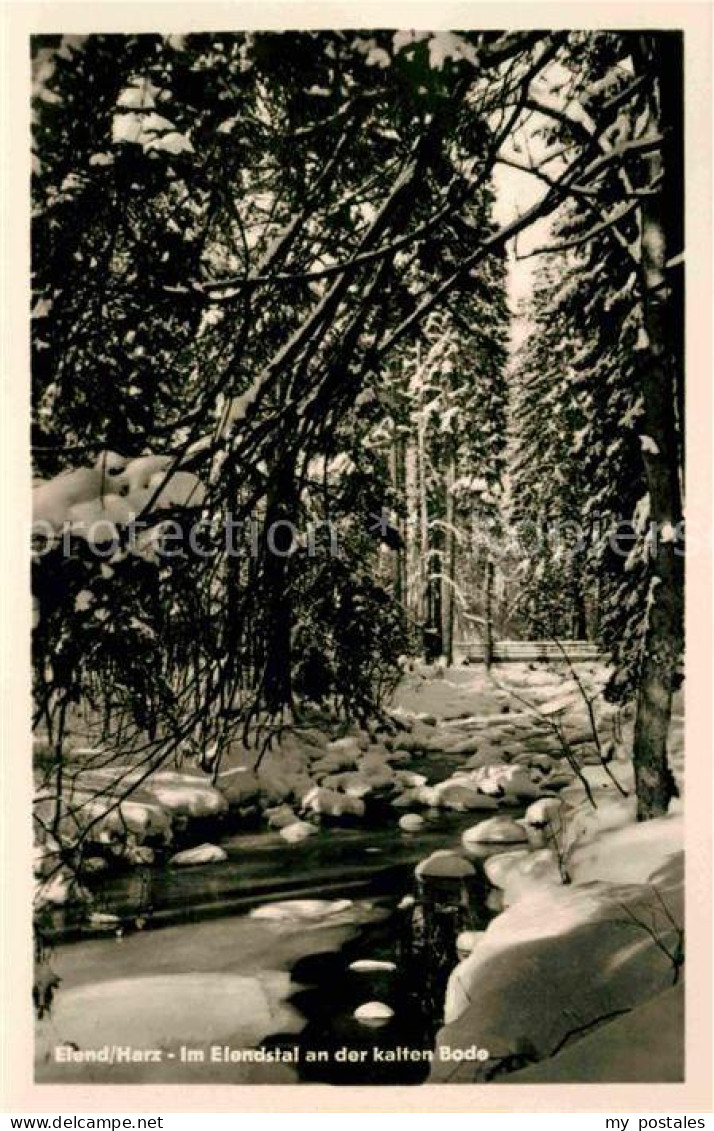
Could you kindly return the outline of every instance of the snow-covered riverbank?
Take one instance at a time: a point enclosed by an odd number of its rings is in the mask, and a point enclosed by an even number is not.
[[[504,909],[478,938],[471,954],[452,972],[447,993],[445,1024],[437,1045],[460,1049],[476,1046],[490,1051],[482,1061],[435,1061],[430,1078],[435,1082],[528,1082],[660,1082],[684,1080],[684,824],[681,800],[675,801],[667,817],[637,825],[631,764],[625,757],[613,769],[627,796],[613,788],[612,776],[599,767],[583,768],[596,809],[590,804],[580,781],[565,789],[558,799],[563,806],[550,847],[504,854],[486,871],[502,892]],[[674,716],[670,758],[681,790],[683,783],[682,718]],[[559,862],[567,868],[568,884],[561,882]]]
[[[41,1078],[105,1079],[171,1079],[182,1044],[207,1045],[223,1036],[248,1048],[301,1033],[304,1048],[313,1040],[357,1047],[366,1029],[351,1015],[372,1000],[383,1001],[395,1016],[378,1037],[381,1046],[407,1047],[419,1026],[401,989],[373,973],[356,979],[344,962],[321,969],[319,992],[299,989],[303,960],[351,946],[351,958],[373,958],[364,930],[387,930],[380,956],[399,957],[388,940],[398,900],[413,891],[415,864],[439,850],[441,873],[450,859],[467,863],[495,887],[488,904],[506,909],[462,942],[474,951],[452,973],[446,999],[446,1022],[431,1069],[433,1079],[501,1079],[500,1072],[533,1072],[557,1065],[598,1025],[632,1024],[634,1008],[658,1002],[674,980],[671,952],[681,920],[677,858],[681,845],[681,818],[675,813],[663,821],[635,827],[626,731],[602,768],[581,691],[563,670],[511,664],[494,685],[482,669],[410,673],[400,690],[395,713],[405,726],[391,739],[367,742],[358,732],[320,750],[302,736],[302,770],[315,775],[310,787],[354,798],[349,788],[368,779],[370,747],[380,747],[379,784],[370,784],[364,816],[312,813],[293,790],[261,801],[272,831],[229,831],[218,814],[214,837],[222,858],[187,868],[169,864],[175,844],[152,866],[144,866],[141,893],[136,868],[102,880],[105,937],[60,947],[51,960],[63,981],[51,1017],[41,1021],[37,1068]],[[132,1028],[154,1035],[168,1057],[159,1075],[150,1062],[119,1067],[54,1062],[53,1049],[68,1042],[82,1048],[112,1044]],[[197,1079],[269,1080],[305,1078],[290,1063],[233,1063],[191,1068]],[[261,914],[132,933],[125,930],[230,913],[259,904]],[[340,993],[313,1035],[310,1012],[332,983]],[[613,711],[596,700],[599,744],[613,742]],[[490,1052],[486,1060],[441,1060],[438,1049],[476,1047]],[[311,826],[309,836],[292,841],[281,834],[297,822]],[[296,756],[267,767],[288,776],[300,770]],[[229,782],[249,774],[237,755],[227,768]],[[580,676],[592,690],[603,677],[592,665]],[[354,761],[341,769],[323,764],[335,752]],[[427,1059],[405,1079],[416,1083],[430,1071]],[[417,819],[411,831],[399,823],[406,813]],[[563,738],[576,759],[572,769],[564,755]],[[585,776],[596,807],[591,806],[580,774]],[[358,1066],[342,1070],[357,1083]],[[151,904],[148,921],[136,900]],[[676,1012],[675,994],[661,998]],[[111,914],[118,914],[119,930],[111,929]],[[207,787],[193,771],[197,792]],[[657,937],[647,930],[655,913]],[[220,998],[218,1011],[203,1007]],[[682,775],[678,747],[674,768]],[[406,781],[406,770],[423,781]]]
[[[400,824],[413,833],[422,825],[424,812],[488,812],[534,800],[568,784],[573,772],[562,760],[563,750],[548,721],[528,710],[521,694],[525,686],[534,705],[549,699],[557,715],[578,711],[578,688],[557,673],[540,671],[535,665],[513,665],[508,678],[518,697],[496,686],[483,669],[421,670],[409,674],[398,692],[390,729],[331,726],[321,715],[283,732],[266,752],[233,742],[210,773],[189,759],[179,768],[121,759],[91,743],[91,733],[70,733],[61,782],[62,814],[57,818],[57,786],[52,773],[39,773],[36,808],[38,904],[51,909],[79,903],[86,892],[73,869],[60,866],[60,849],[82,839],[80,880],[128,867],[166,861],[177,867],[222,863],[227,857],[218,841],[262,822],[295,848],[325,824],[357,825],[377,814],[377,825]],[[581,718],[564,731],[569,742],[578,743],[578,758],[593,756],[592,730]]]

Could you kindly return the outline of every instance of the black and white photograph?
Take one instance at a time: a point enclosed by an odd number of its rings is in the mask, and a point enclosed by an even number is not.
[[[588,28],[562,27],[477,26],[417,31],[411,25],[244,30],[238,4],[230,28],[172,31],[55,30],[28,35],[30,183],[31,545],[32,904],[34,1083],[44,1085],[458,1086],[475,1084],[495,1103],[500,1085],[685,1084],[685,778],[707,749],[685,750],[685,516],[690,348],[685,349],[686,35],[676,27]]]

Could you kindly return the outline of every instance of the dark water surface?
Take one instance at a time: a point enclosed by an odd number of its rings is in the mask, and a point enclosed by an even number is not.
[[[304,842],[290,847],[275,832],[238,833],[220,841],[230,857],[225,863],[185,868],[158,865],[102,879],[100,909],[119,915],[124,928],[57,944],[51,963],[62,979],[52,1020],[39,1026],[37,1075],[39,1080],[108,1083],[243,1083],[315,1081],[330,1083],[418,1083],[428,1076],[428,1059],[381,1060],[391,1050],[416,1050],[416,1057],[432,1048],[433,1033],[419,996],[419,972],[405,968],[403,938],[410,912],[397,909],[402,897],[414,891],[414,864],[436,849],[458,847],[462,831],[492,814],[435,812],[418,833],[402,833],[397,824],[400,812],[393,809],[389,825],[324,828]],[[51,1050],[66,1040],[85,1048],[111,1041],[134,1015],[136,1039],[152,1041],[158,1014],[163,1016],[161,1047],[174,1049],[171,1061],[161,1064],[57,1064]],[[187,1064],[176,1061],[187,1032],[200,1047],[212,1040],[267,1049],[298,1049],[298,1064]],[[256,919],[247,913],[262,903],[295,898],[353,901],[336,915],[302,922]],[[252,1035],[242,1028],[240,979],[257,979],[267,990],[276,1021]],[[356,1006],[374,1000],[387,1003],[395,1015],[383,1028],[369,1028],[353,1019]],[[217,989],[225,982],[225,1002],[236,1000],[234,1033],[231,1009],[221,1009],[212,1020],[208,997],[204,1008],[197,980],[206,979],[211,994]],[[358,973],[347,968],[354,959],[367,957],[394,960],[398,971]],[[320,1050],[321,1060],[308,1060],[307,1050]]]
[[[123,872],[112,877],[101,877],[101,909],[122,916],[130,927],[132,918],[139,915],[155,926],[244,911],[270,900],[293,898],[351,898],[395,894],[411,890],[411,877],[415,864],[438,848],[458,848],[463,830],[494,814],[489,812],[464,814],[439,811],[437,816],[426,816],[423,828],[415,833],[404,833],[396,826],[400,812],[394,810],[390,826],[328,827],[297,845],[287,845],[277,832],[238,833],[219,840],[229,857],[225,863],[176,868],[167,864]]]

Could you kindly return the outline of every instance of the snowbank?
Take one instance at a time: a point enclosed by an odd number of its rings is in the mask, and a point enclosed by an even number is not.
[[[490,1051],[488,1062],[434,1062],[431,1080],[485,1081],[494,1077],[500,1063],[517,1056],[543,1063],[538,1079],[550,1079],[547,1059],[596,1028],[671,990],[678,975],[678,951],[683,914],[683,821],[678,814],[647,823],[608,828],[615,813],[623,814],[628,799],[621,799],[601,815],[601,828],[571,852],[567,866],[574,883],[564,886],[556,882],[550,848],[537,853],[510,852],[508,860],[496,857],[487,863],[492,877],[504,886],[510,906],[492,921],[473,953],[455,969],[449,981],[445,1011],[446,1024],[439,1034],[439,1043],[456,1048],[477,1045]],[[524,882],[535,861],[550,865],[548,883],[541,874],[533,883]],[[602,1071],[615,1071],[605,1060]]]
[[[272,972],[259,978],[220,973],[159,974],[97,982],[70,988],[57,995],[51,1024],[41,1028],[38,1035],[38,1056],[53,1057],[55,1044],[72,1042],[78,1049],[104,1049],[108,1038],[119,1046],[136,1047],[139,1035],[141,1047],[173,1051],[176,1056],[181,1043],[202,1047],[225,1040],[235,1047],[255,1047],[267,1034],[277,1031],[298,1031],[304,1023],[295,1009],[286,1002],[289,985],[289,973]]]
[[[607,1023],[606,1040],[600,1028],[563,1048],[557,1055],[508,1076],[508,1082],[525,1083],[649,1083],[664,1084],[684,1081],[684,983],[682,979],[678,984],[658,994],[647,1002]]]

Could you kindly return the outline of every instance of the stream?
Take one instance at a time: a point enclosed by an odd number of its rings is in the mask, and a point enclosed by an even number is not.
[[[123,926],[100,935],[57,939],[51,965],[62,980],[51,1016],[38,1022],[36,1075],[39,1082],[112,1083],[269,1083],[305,1080],[334,1083],[419,1083],[428,1075],[433,1033],[423,1017],[414,988],[403,976],[400,946],[411,913],[397,907],[405,894],[414,892],[414,864],[437,849],[458,847],[461,831],[491,814],[438,812],[415,834],[400,831],[395,813],[390,826],[327,827],[301,844],[289,846],[275,832],[239,833],[220,839],[230,858],[224,863],[180,869],[166,865],[132,870],[102,880],[100,910],[120,916]],[[112,1047],[161,1051],[161,1061],[95,1062],[57,1060],[60,1045],[74,1051]],[[324,913],[301,917],[260,918],[249,912],[281,900],[328,901]],[[295,1061],[225,1062],[210,1060],[215,1045],[231,1049],[261,1048],[275,1056],[294,1055]],[[361,1024],[352,1017],[356,1006],[375,999],[390,1006],[395,1015],[379,1029]],[[397,970],[350,971],[350,962],[364,958],[395,963]],[[382,1061],[381,1056],[406,1047],[416,1059]],[[442,765],[430,764],[430,776],[444,772]],[[473,926],[484,926],[487,911]]]
[[[287,845],[277,832],[205,830],[196,836],[222,844],[229,857],[224,863],[182,868],[160,863],[96,878],[95,909],[120,919],[94,935],[55,914],[51,966],[61,980],[50,1015],[37,1023],[36,1078],[40,1082],[107,1083],[280,1083],[418,1084],[428,1076],[436,1017],[426,1017],[424,963],[409,953],[412,910],[399,908],[404,896],[415,893],[414,866],[435,850],[459,848],[462,830],[492,816],[491,812],[426,811],[422,829],[407,834],[397,826],[402,810],[388,809],[351,825],[326,825],[301,844]],[[408,710],[430,709],[454,722],[471,712],[501,714],[504,698],[481,673],[464,669],[451,672],[448,680],[402,687],[400,697]],[[434,783],[448,777],[464,760],[458,755],[434,751],[415,759],[412,766]],[[353,1011],[367,1002],[381,1002],[394,1012],[380,1027],[358,1023]],[[483,929],[491,915],[483,896],[472,902],[470,928]],[[279,917],[269,918],[279,901],[294,901]],[[369,970],[350,969],[354,960],[372,960]],[[508,744],[515,742],[514,727],[508,727]]]

